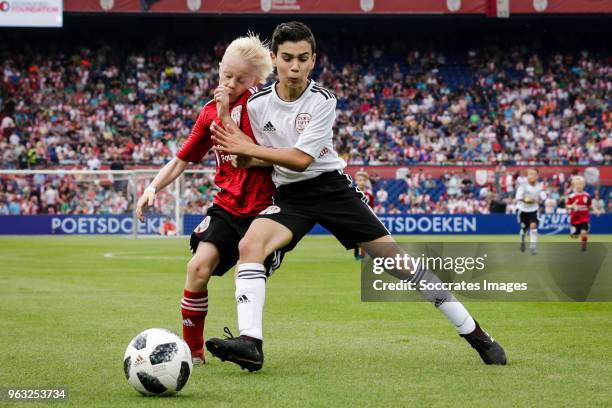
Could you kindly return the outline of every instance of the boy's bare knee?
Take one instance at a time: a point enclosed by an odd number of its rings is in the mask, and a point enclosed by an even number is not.
[[[264,244],[261,239],[257,239],[256,237],[250,237],[247,235],[240,240],[238,247],[241,259],[260,258],[265,257]]]
[[[194,256],[188,263],[187,267],[187,271],[190,277],[194,278],[192,279],[204,280],[208,279],[212,273],[211,267],[208,263],[201,260]]]

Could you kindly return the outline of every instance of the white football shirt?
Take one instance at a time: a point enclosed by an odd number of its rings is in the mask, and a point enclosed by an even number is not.
[[[539,210],[539,203],[543,202],[546,198],[546,194],[544,193],[542,183],[537,183],[533,185],[526,182],[520,185],[517,190],[516,197],[517,202],[518,210],[522,212],[533,212]],[[526,204],[523,200],[527,198],[530,202]]]
[[[289,102],[282,100],[278,95],[275,88],[276,83],[267,87],[250,97],[247,103],[247,108],[252,129],[258,144],[269,147],[282,148],[296,148],[311,156],[315,159],[304,172],[299,172],[275,165],[272,178],[276,186],[284,185],[313,178],[325,172],[343,169],[346,165],[334,149],[332,128],[335,120],[336,98],[331,92],[319,86],[312,79],[304,92],[297,100]]]

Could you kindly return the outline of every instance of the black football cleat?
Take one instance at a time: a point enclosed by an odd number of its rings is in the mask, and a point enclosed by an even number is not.
[[[263,366],[264,358],[262,347],[262,341],[251,337],[242,335],[234,338],[227,326],[224,330],[229,335],[225,339],[215,338],[211,338],[206,341],[206,348],[212,355],[224,361],[230,361],[251,372],[260,370]]]
[[[526,248],[526,246],[524,238],[522,238],[521,241],[520,246],[520,250],[521,252],[525,252]]]
[[[476,322],[476,327],[473,332],[465,335],[461,335],[479,354],[484,363],[488,365],[506,365],[507,361],[505,352],[501,345],[497,342],[479,326],[478,322]]]

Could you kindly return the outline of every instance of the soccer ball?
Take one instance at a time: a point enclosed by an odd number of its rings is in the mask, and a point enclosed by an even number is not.
[[[123,362],[124,372],[128,383],[143,395],[171,395],[181,390],[187,382],[192,371],[192,361],[190,349],[182,339],[170,331],[158,328],[152,328],[142,332],[132,339],[126,350]]]

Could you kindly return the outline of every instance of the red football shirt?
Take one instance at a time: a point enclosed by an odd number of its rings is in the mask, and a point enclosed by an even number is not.
[[[369,208],[374,208],[374,196],[370,191],[367,191],[363,192],[365,196],[367,201],[365,202],[371,207]]]
[[[220,190],[215,197],[214,203],[231,213],[238,216],[252,216],[256,215],[271,204],[271,199],[276,189],[271,178],[272,167],[256,167],[248,169],[236,169],[231,162],[231,155],[223,152],[215,152],[217,164],[216,168],[215,183]],[[191,162],[199,162],[211,148],[213,144],[211,137],[210,127],[213,122],[220,126],[220,121],[217,114],[216,105],[213,100],[206,104],[201,111],[193,128],[190,135],[176,155],[180,160]],[[253,88],[248,90],[230,105],[230,113],[232,118],[238,125],[242,131],[256,143],[251,126],[246,105],[248,98],[257,90]]]
[[[575,204],[578,207],[575,209],[570,209],[570,223],[573,225],[589,222],[589,210],[590,210],[592,201],[590,196],[586,191],[581,193],[574,193],[569,196],[567,200],[567,205],[568,207]]]

